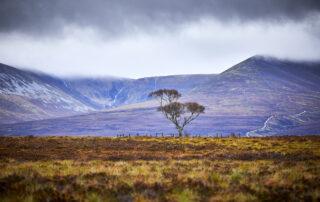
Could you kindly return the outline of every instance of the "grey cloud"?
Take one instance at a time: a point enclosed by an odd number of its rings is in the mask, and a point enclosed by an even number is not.
[[[303,20],[312,15],[320,12],[320,0],[0,0],[0,32],[18,32],[32,34],[53,34],[60,33],[65,26],[72,26],[89,27],[110,34],[119,34],[136,30],[145,30],[167,28],[173,29],[178,26],[186,23],[196,21],[202,18],[214,18],[222,22],[229,22],[235,20],[243,22],[262,21],[280,22],[289,20],[298,21]]]

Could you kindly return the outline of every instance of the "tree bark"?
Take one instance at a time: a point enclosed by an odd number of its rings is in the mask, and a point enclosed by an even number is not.
[[[179,137],[182,137],[183,135],[183,128],[181,127],[177,127]]]

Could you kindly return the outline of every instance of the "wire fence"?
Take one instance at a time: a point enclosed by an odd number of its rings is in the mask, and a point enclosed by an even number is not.
[[[164,137],[179,137],[179,135],[178,134],[170,133],[153,133],[155,134],[147,133],[120,133],[115,136],[119,138],[124,137],[126,138],[131,137]],[[206,135],[200,134],[186,134],[182,136],[185,137],[197,137],[218,138],[228,138],[232,137],[234,138],[247,137],[239,133],[238,134],[232,133],[230,134],[204,134]]]

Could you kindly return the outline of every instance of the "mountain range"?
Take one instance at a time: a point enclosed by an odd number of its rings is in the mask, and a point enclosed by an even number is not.
[[[5,135],[104,135],[113,136],[119,134],[148,134],[163,133],[167,134],[175,132],[174,127],[156,110],[157,102],[149,98],[148,94],[152,91],[163,88],[173,88],[179,90],[183,95],[182,100],[198,102],[206,107],[205,114],[201,116],[186,128],[186,132],[193,134],[210,135],[235,133],[248,136],[320,134],[320,62],[303,62],[284,60],[271,57],[259,56],[253,56],[219,74],[195,75],[179,75],[133,79],[109,77],[105,78],[60,78],[42,73],[19,69],[0,63],[0,134]]]

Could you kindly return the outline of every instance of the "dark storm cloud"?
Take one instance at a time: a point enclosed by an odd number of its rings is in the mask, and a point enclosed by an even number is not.
[[[39,34],[58,33],[66,26],[73,26],[88,27],[111,34],[117,34],[134,30],[147,30],[156,28],[172,28],[182,24],[195,21],[205,17],[214,18],[222,22],[229,22],[233,20],[238,20],[242,22],[262,21],[281,22],[290,20],[299,21],[304,19],[320,11],[320,0],[0,0],[0,32],[19,32],[33,34]]]

